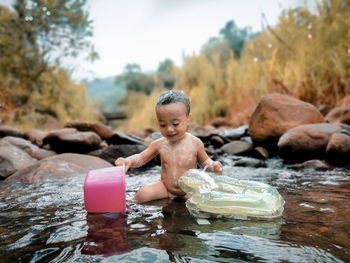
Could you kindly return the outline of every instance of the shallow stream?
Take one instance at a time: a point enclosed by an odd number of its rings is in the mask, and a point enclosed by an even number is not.
[[[224,174],[237,178],[264,182],[276,187],[286,201],[283,219],[271,222],[260,222],[212,219],[209,225],[199,225],[195,218],[189,214],[183,200],[159,200],[146,205],[136,205],[130,201],[138,188],[145,183],[150,183],[159,179],[160,167],[156,167],[129,171],[126,178],[128,215],[124,216],[101,214],[88,214],[84,208],[83,186],[85,175],[62,179],[57,179],[34,184],[7,182],[0,182],[0,262],[231,262],[350,262],[350,170],[336,169],[329,171],[317,171],[309,169],[297,171],[286,169],[280,159],[272,159],[268,161],[268,168],[253,168],[235,167],[231,159],[223,158]]]

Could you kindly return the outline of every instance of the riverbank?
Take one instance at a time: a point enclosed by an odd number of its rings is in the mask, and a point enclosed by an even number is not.
[[[350,99],[345,100],[343,105],[331,111],[325,116],[312,105],[289,96],[278,94],[270,94],[262,97],[251,116],[249,124],[234,128],[226,125],[224,121],[214,120],[208,125],[201,127],[193,124],[189,132],[200,138],[204,144],[208,154],[215,160],[220,156],[231,156],[237,166],[264,167],[266,160],[274,156],[282,157],[289,167],[296,169],[303,168],[310,168],[326,170],[350,165],[350,135],[349,116],[350,108],[347,103]],[[37,130],[22,131],[10,126],[0,125],[0,154],[1,158],[0,167],[0,178],[8,180],[17,180],[31,182],[38,182],[52,176],[68,176],[77,173],[84,173],[89,170],[113,165],[116,158],[129,156],[142,151],[154,140],[161,136],[160,132],[150,129],[125,134],[113,130],[101,123],[75,120],[68,123],[63,128],[45,132]],[[159,165],[159,159],[155,158],[147,166]]]

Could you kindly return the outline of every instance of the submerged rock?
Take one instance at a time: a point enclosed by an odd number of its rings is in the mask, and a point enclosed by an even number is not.
[[[335,168],[330,164],[324,161],[320,160],[309,160],[302,163],[294,164],[288,166],[288,168],[295,169],[308,169],[323,170],[327,170]]]
[[[32,183],[36,183],[52,178],[71,176],[75,176],[77,175],[84,174],[91,170],[96,169],[108,167],[113,167],[110,163],[97,157],[86,155],[70,153],[66,153],[43,159],[34,164],[26,167],[26,168],[19,170],[6,179],[6,181],[20,181]]]

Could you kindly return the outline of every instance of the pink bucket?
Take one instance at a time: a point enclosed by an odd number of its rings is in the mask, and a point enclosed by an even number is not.
[[[92,170],[87,173],[84,184],[84,194],[85,208],[87,212],[98,213],[109,213],[120,212],[124,213],[127,211],[126,206],[125,178],[125,165],[121,166]]]

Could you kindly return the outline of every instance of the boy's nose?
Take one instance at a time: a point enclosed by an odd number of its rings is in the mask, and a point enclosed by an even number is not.
[[[173,132],[174,130],[174,128],[172,126],[168,126],[167,128],[167,132]]]

